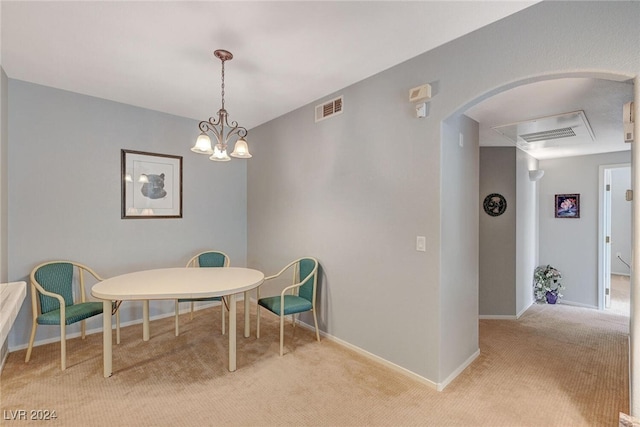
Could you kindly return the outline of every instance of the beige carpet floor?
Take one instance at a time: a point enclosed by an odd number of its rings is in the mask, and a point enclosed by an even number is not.
[[[480,357],[441,393],[325,339],[318,343],[310,331],[299,327],[293,340],[288,326],[285,357],[278,357],[278,327],[274,316],[263,317],[262,338],[243,338],[238,329],[238,369],[234,374],[227,371],[227,338],[220,335],[218,307],[197,312],[193,321],[182,315],[180,337],[175,338],[172,317],[151,323],[151,341],[142,342],[140,324],[124,328],[120,346],[114,346],[114,375],[109,379],[102,378],[101,333],[68,341],[68,369],[59,371],[59,347],[56,343],[35,348],[30,363],[24,364],[25,350],[10,353],[0,379],[1,425],[120,426],[449,426],[618,426],[618,412],[628,412],[628,316],[559,304],[532,306],[518,321],[480,320]],[[57,419],[48,423],[6,420],[11,413],[20,410],[56,410]],[[243,309],[238,305],[239,320]]]

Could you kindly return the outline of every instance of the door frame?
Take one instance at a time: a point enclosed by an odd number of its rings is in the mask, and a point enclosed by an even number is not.
[[[598,245],[598,309],[601,310],[605,309],[607,305],[607,289],[610,289],[611,269],[611,242],[606,242],[606,236],[610,235],[611,227],[611,193],[606,190],[606,185],[611,183],[611,171],[615,169],[631,168],[631,163],[599,165],[599,185],[598,189],[599,201],[599,222]]]

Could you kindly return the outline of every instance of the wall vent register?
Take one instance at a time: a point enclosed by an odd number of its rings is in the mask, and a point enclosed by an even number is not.
[[[343,95],[327,102],[320,104],[315,107],[315,122],[318,122],[342,113],[343,111]]]

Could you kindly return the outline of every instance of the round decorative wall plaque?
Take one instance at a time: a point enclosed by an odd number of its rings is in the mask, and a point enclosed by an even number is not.
[[[485,197],[483,204],[484,210],[488,215],[493,216],[500,216],[506,211],[507,205],[506,199],[500,194],[496,193],[492,193]]]

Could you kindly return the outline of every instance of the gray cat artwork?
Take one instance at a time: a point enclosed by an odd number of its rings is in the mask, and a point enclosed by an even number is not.
[[[141,191],[144,196],[150,199],[160,199],[165,197],[167,193],[164,189],[164,182],[165,174],[163,173],[159,175],[151,174],[141,174],[147,178],[148,182],[145,182],[142,186]]]

